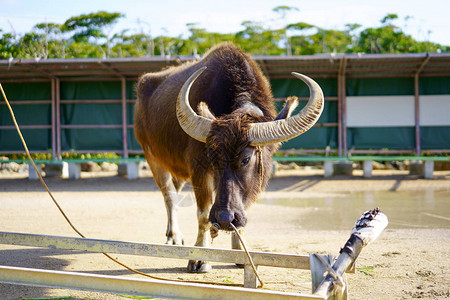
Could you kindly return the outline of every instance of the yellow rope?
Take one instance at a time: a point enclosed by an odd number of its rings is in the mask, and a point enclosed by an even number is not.
[[[258,168],[259,174],[259,180],[260,190],[262,193],[263,187],[263,175],[264,177],[263,171],[264,173],[263,160],[262,150],[261,146],[257,146],[257,150],[259,158],[259,164]]]

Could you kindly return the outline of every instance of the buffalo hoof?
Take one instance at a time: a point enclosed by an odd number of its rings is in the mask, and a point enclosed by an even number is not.
[[[211,265],[209,263],[202,261],[189,261],[187,268],[187,271],[190,273],[207,273],[211,271],[212,269]]]
[[[168,237],[166,243],[168,245],[184,245],[184,239],[173,236],[174,237]]]

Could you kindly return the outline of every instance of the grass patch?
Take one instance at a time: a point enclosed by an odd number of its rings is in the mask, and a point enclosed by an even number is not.
[[[232,277],[230,276],[231,277],[226,277],[222,279],[223,282],[232,284],[236,284],[233,280],[232,282]]]
[[[73,296],[63,296],[61,297],[53,297],[37,298],[22,298],[25,300],[72,300],[76,298]]]
[[[132,299],[156,299],[152,297],[150,297],[136,296],[124,295],[120,295],[120,296]]]
[[[358,271],[368,276],[374,277],[375,276],[374,267],[360,267],[356,268],[357,270]]]

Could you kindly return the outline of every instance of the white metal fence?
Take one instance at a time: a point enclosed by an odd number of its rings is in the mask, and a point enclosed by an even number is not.
[[[141,296],[152,296],[170,298],[197,299],[315,299],[325,299],[317,296],[262,290],[250,289],[256,287],[256,277],[252,270],[244,251],[181,246],[139,243],[80,238],[4,232],[0,232],[0,244],[40,247],[46,247],[54,249],[75,250],[91,252],[99,252],[135,255],[192,260],[201,260],[240,264],[244,265],[244,288],[240,288],[176,282],[167,282],[156,280],[144,280],[80,273],[42,270],[0,266],[0,282],[17,284],[76,289],[126,294]],[[266,266],[301,269],[310,269],[309,256],[294,255],[258,252],[249,252],[256,266]]]

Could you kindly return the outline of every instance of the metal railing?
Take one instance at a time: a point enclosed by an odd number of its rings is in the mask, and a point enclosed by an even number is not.
[[[40,247],[46,247],[54,249],[85,251],[89,252],[123,254],[190,260],[197,260],[238,264],[244,264],[244,288],[216,287],[202,284],[171,283],[154,280],[134,280],[108,276],[55,271],[38,270],[0,266],[0,282],[20,284],[30,284],[40,286],[62,287],[111,292],[126,293],[133,287],[131,294],[140,295],[149,295],[165,297],[205,299],[213,297],[223,299],[266,299],[276,298],[285,299],[323,299],[322,297],[298,294],[271,291],[251,290],[245,288],[256,288],[257,281],[244,251],[183,246],[125,242],[95,239],[53,236],[5,232],[0,232],[0,244]],[[265,266],[301,269],[310,269],[309,256],[259,252],[250,252],[253,261],[256,266]]]

